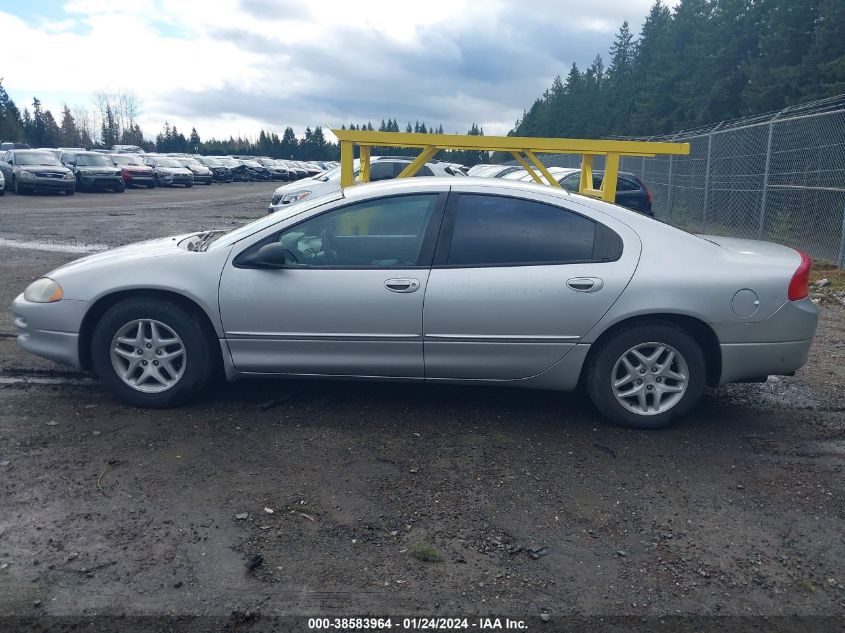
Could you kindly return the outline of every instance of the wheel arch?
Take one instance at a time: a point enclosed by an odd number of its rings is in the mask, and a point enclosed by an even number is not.
[[[616,333],[623,329],[636,325],[667,323],[677,326],[694,338],[699,345],[705,357],[707,375],[706,380],[707,385],[712,386],[718,385],[720,380],[722,363],[720,346],[718,338],[711,326],[701,319],[688,315],[673,313],[655,313],[630,317],[615,323],[602,332],[592,344],[583,365],[586,368],[607,340],[611,340]]]
[[[132,298],[149,298],[170,301],[199,318],[217,361],[222,365],[222,356],[215,329],[209,315],[197,302],[186,296],[174,291],[156,289],[132,288],[134,289],[121,290],[110,293],[99,298],[93,303],[84,316],[80,329],[79,338],[79,358],[81,367],[86,370],[91,370],[93,366],[91,355],[91,344],[95,327],[107,310],[121,301]]]

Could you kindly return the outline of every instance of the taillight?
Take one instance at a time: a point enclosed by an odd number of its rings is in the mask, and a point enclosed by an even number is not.
[[[646,187],[645,187],[649,204],[652,204],[652,194],[650,190]]]
[[[792,277],[788,287],[788,300],[793,301],[803,299],[809,296],[809,278],[812,265],[812,259],[805,252],[797,251],[801,257],[801,262]]]

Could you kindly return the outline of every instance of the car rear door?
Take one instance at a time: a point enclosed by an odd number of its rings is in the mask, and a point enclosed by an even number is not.
[[[264,237],[240,252],[223,270],[219,296],[222,324],[235,367],[243,372],[423,378],[422,309],[432,256],[447,194],[434,192],[396,195],[339,206]],[[239,263],[247,254],[271,242],[282,243],[290,255],[289,265],[276,269],[260,269]]]
[[[635,269],[640,253],[640,240],[630,228],[609,218],[599,222],[577,212],[578,204],[563,209],[560,197],[548,198],[542,193],[517,192],[510,196],[467,191],[457,192],[453,186],[428,283],[423,314],[426,378],[505,380],[522,379],[543,372],[565,356],[603,316],[625,288]]]

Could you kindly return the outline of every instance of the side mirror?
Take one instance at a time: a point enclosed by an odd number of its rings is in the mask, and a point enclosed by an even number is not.
[[[296,259],[288,249],[278,242],[272,242],[261,247],[257,250],[241,257],[237,263],[242,266],[251,268],[272,269],[283,268],[291,263],[295,263]]]

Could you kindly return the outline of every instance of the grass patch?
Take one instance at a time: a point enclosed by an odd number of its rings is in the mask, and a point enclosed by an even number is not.
[[[415,543],[409,550],[411,555],[421,561],[426,562],[439,562],[443,560],[443,557],[435,547],[431,545],[423,543]]]

